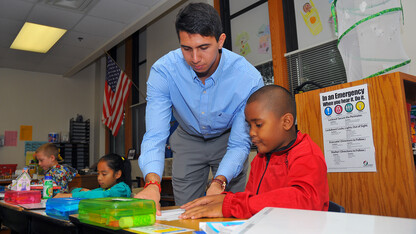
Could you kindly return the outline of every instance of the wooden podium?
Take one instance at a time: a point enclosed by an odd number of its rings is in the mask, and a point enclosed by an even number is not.
[[[354,213],[389,216],[412,218],[416,218],[416,173],[411,143],[410,122],[405,102],[416,105],[416,77],[402,73],[393,73],[380,76],[302,93],[295,96],[297,105],[297,121],[299,130],[310,135],[313,140],[324,150],[323,136],[319,93],[327,92],[368,83],[368,91],[371,114],[373,138],[374,142],[377,172],[348,172],[328,173],[329,193],[330,200],[344,206],[347,213]]]

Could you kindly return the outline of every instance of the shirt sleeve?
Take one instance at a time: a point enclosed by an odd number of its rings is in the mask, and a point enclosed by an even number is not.
[[[146,117],[146,131],[141,146],[141,154],[139,158],[139,165],[145,178],[148,173],[155,173],[162,177],[164,166],[165,145],[169,134],[170,125],[169,125],[172,113],[172,104],[169,92],[168,82],[165,76],[166,71],[164,72],[159,69],[152,67],[147,84],[147,94]]]
[[[101,188],[96,189],[88,191],[84,191],[74,192],[72,193],[72,197],[77,198],[92,198],[113,197],[130,197],[131,193],[131,192],[127,185],[124,186],[123,184],[119,183],[109,189],[105,190]]]
[[[72,191],[72,193],[81,192],[79,191],[83,188],[74,188]]]
[[[253,93],[264,85],[263,80],[259,74],[260,78],[258,80],[257,84],[255,84],[250,93],[244,101],[244,102],[238,110],[232,124],[231,131],[228,143],[227,151],[222,160],[215,176],[222,175],[226,177],[229,183],[233,178],[237,177],[242,170],[249,153],[251,145],[251,141],[249,135],[249,128],[245,120],[245,116],[244,111],[247,99]]]
[[[249,218],[261,210],[266,207],[274,207],[315,210],[327,210],[328,196],[328,189],[327,184],[322,182],[327,180],[326,175],[327,170],[325,162],[318,157],[314,155],[312,156],[304,157],[296,160],[290,168],[288,176],[288,186],[275,189],[256,195],[247,191],[235,193],[228,193],[224,199],[222,209],[223,217]],[[262,173],[257,171],[252,173]]]

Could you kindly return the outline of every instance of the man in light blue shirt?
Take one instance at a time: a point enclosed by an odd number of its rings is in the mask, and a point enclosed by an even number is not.
[[[179,12],[176,19],[176,29],[179,39],[181,48],[170,52],[161,58],[152,66],[147,84],[146,131],[142,144],[139,164],[145,178],[146,185],[144,189],[134,197],[140,198],[153,199],[158,206],[160,199],[160,182],[164,165],[164,153],[166,140],[169,135],[169,124],[172,113],[180,125],[170,138],[170,143],[173,154],[172,180],[176,205],[182,205],[205,194],[210,169],[214,177],[206,192],[207,195],[218,194],[226,190],[235,192],[244,191],[246,179],[247,159],[251,145],[244,113],[245,103],[251,94],[264,85],[260,73],[244,58],[222,47],[226,37],[222,30],[221,22],[218,14],[212,6],[204,3],[191,3]]]

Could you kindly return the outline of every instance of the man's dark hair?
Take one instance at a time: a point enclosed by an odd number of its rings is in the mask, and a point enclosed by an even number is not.
[[[179,39],[179,32],[182,31],[192,34],[199,34],[205,37],[214,36],[218,42],[220,36],[223,32],[222,27],[220,16],[219,16],[217,11],[210,5],[206,3],[191,3],[180,10],[176,17],[175,25],[177,34]]]
[[[259,89],[251,95],[247,101],[247,104],[251,103],[255,101],[262,101],[265,105],[264,107],[273,112],[279,117],[287,113],[291,113],[296,120],[296,107],[295,100],[290,92],[284,88],[278,85],[266,85]]]

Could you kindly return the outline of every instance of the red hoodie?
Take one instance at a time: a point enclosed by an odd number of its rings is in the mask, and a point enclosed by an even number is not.
[[[261,210],[266,207],[277,207],[327,211],[329,203],[329,191],[327,179],[327,169],[324,156],[317,144],[313,142],[307,134],[304,134],[298,131],[296,140],[284,148],[277,150],[267,154],[259,154],[252,160],[249,179],[244,192],[234,193],[227,193],[223,202],[222,211],[224,217],[249,218]]]

